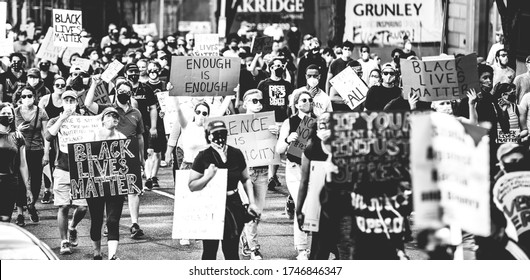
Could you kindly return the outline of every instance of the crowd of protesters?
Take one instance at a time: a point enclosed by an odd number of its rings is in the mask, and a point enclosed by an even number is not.
[[[84,30],[81,35],[89,43],[84,51],[65,58],[65,48],[58,56],[57,64],[36,57],[45,34],[29,38],[24,31],[18,33],[12,54],[2,59],[0,79],[0,150],[3,160],[0,165],[1,219],[7,223],[17,208],[16,225],[25,226],[25,209],[33,223],[40,222],[36,205],[44,185],[41,202],[57,206],[57,221],[61,239],[60,254],[71,254],[78,241],[77,226],[89,210],[91,218],[90,237],[93,243],[94,259],[101,259],[101,231],[108,239],[108,259],[118,259],[119,224],[125,198],[130,212],[130,238],[138,239],[145,235],[140,226],[141,193],[102,199],[71,200],[67,150],[62,149],[57,136],[62,133],[61,126],[69,117],[79,115],[101,115],[102,128],[91,141],[137,137],[145,180],[144,191],[159,187],[158,169],[172,164],[173,169],[190,170],[189,190],[200,191],[215,175],[219,167],[228,169],[227,207],[222,247],[225,259],[239,259],[238,248],[241,241],[242,255],[258,260],[264,258],[258,239],[260,217],[265,207],[267,190],[274,191],[284,182],[290,193],[286,200],[286,210],[293,221],[293,234],[297,260],[328,259],[332,253],[336,259],[407,259],[404,244],[410,240],[411,188],[404,188],[399,194],[376,203],[399,205],[391,210],[406,224],[401,232],[362,232],[355,223],[356,215],[364,210],[370,199],[370,191],[350,185],[327,182],[320,196],[322,209],[319,232],[310,234],[302,229],[304,216],[301,210],[306,197],[311,161],[327,161],[326,173],[338,172],[331,162],[330,133],[330,111],[352,111],[329,81],[350,66],[369,88],[365,102],[353,110],[387,111],[391,110],[414,111],[431,110],[453,115],[463,122],[475,125],[490,122],[493,141],[498,131],[520,130],[519,144],[492,145],[500,166],[499,173],[530,170],[528,135],[530,107],[530,55],[526,60],[528,72],[517,76],[508,65],[508,51],[497,44],[486,60],[479,58],[478,70],[480,91],[469,90],[461,101],[420,102],[417,95],[402,92],[400,61],[422,59],[414,53],[411,40],[404,40],[402,48],[391,51],[391,61],[385,62],[366,45],[357,46],[348,41],[323,48],[319,39],[309,34],[294,36],[292,30],[284,37],[276,33],[270,53],[251,54],[250,46],[256,30],[248,30],[228,36],[220,55],[241,58],[240,83],[234,97],[179,97],[175,102],[179,119],[171,131],[164,130],[163,113],[155,94],[173,88],[170,82],[171,56],[193,56],[194,43],[193,34],[141,38],[130,28],[109,24],[107,36],[94,38]],[[276,150],[285,160],[285,182],[277,177],[278,165],[247,168],[242,152],[227,144],[227,127],[222,121],[204,122],[207,117],[261,112],[273,110],[276,123],[267,129],[278,138]],[[508,222],[497,209],[492,214],[496,231],[489,237],[475,237],[477,258],[514,258],[504,247],[511,238],[504,234]],[[418,244],[427,250],[432,258],[451,258],[454,249],[447,239],[446,229],[435,229],[418,234]],[[316,118],[312,136],[300,158],[286,153],[287,149],[299,136],[296,131],[305,115]],[[101,80],[101,73],[115,60],[126,66],[111,84]],[[203,259],[215,259],[219,241],[203,240]],[[95,88],[102,84],[109,89],[109,104],[94,103]],[[78,57],[90,60],[88,72],[73,63]],[[237,184],[243,185],[249,205],[243,205]],[[530,244],[520,236],[518,244],[525,253]],[[43,167],[49,168],[53,178],[42,177]],[[74,209],[72,221],[68,219],[69,209]],[[189,245],[189,240],[181,240],[180,245]],[[359,60],[351,58],[357,49]]]

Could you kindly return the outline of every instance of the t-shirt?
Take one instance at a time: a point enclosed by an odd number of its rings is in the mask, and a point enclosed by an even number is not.
[[[373,86],[368,90],[366,99],[365,104],[365,108],[368,110],[383,110],[386,105],[391,101],[401,95],[401,89],[397,87],[387,88],[383,86]]]
[[[240,150],[236,148],[227,145],[227,161],[223,162],[220,155],[211,147],[208,148],[200,152],[195,159],[192,166],[192,170],[193,170],[204,175],[204,171],[211,165],[209,164],[214,164],[217,168],[226,169],[228,174],[227,183],[227,191],[229,191],[237,189],[239,183],[242,179],[242,172],[247,168],[246,162],[244,156]]]
[[[520,104],[522,100],[524,95],[529,92],[530,92],[530,73],[528,72],[519,75],[515,77],[514,82],[514,83],[516,87],[516,92],[517,100],[518,104]]]
[[[365,83],[368,85],[370,72],[374,69],[378,69],[378,67],[377,62],[371,59],[365,62],[361,59],[356,60],[361,64],[362,69],[363,73],[362,78]]]
[[[0,174],[9,174],[14,175],[18,174],[19,164],[20,164],[19,155],[19,151],[20,147],[24,146],[25,142],[23,137],[17,137],[16,133],[10,132],[11,133],[0,132],[0,158],[2,159],[0,162]]]
[[[144,133],[144,126],[143,122],[142,117],[138,109],[130,107],[129,105],[129,109],[125,112],[122,108],[117,105],[99,105],[98,115],[101,114],[105,108],[112,107],[117,110],[120,117],[120,120],[116,129],[127,137],[135,137]]]
[[[21,112],[22,108],[21,105],[15,109],[15,121],[17,127],[24,122],[29,122],[29,128],[21,132],[25,139],[26,150],[43,150],[44,146],[44,141],[42,135],[42,121],[48,121],[48,116],[45,110],[36,106],[33,107],[32,119],[24,119]],[[36,116],[38,121],[35,121]],[[36,115],[38,109],[38,116]]]
[[[239,89],[241,102],[245,92],[251,89],[255,89],[257,88],[259,83],[264,80],[268,78],[268,77],[267,73],[261,70],[259,70],[257,75],[255,76],[247,70],[243,69],[240,72],[239,85]]]
[[[518,106],[520,113],[520,115],[524,115],[526,116],[527,124],[526,122],[527,129],[530,128],[530,94],[525,94],[522,99],[519,106]]]
[[[494,86],[498,84],[499,83],[510,83],[514,80],[515,76],[515,71],[509,67],[507,67],[503,68],[494,63],[493,67],[494,73],[493,80],[493,84]]]
[[[204,127],[198,125],[191,121],[187,124],[186,128],[182,129],[180,137],[178,141],[178,146],[182,148],[184,155],[183,162],[187,162],[192,163],[196,157],[199,152],[205,149],[209,146],[206,141],[205,135],[205,131]]]
[[[142,116],[145,126],[149,128],[151,124],[150,119],[150,106],[155,105],[157,101],[152,89],[144,83],[139,83],[138,87],[132,90],[133,94],[133,98],[138,102],[138,109]]]
[[[13,73],[9,67],[6,72],[0,74],[0,83],[3,88],[3,97],[2,102],[9,102],[9,103],[13,102],[13,96],[16,91],[20,88],[25,86],[27,81],[27,76],[26,72],[22,72],[22,75],[18,79]]]
[[[319,137],[313,137],[308,140],[304,153],[305,157],[312,161],[326,161],[329,155],[325,153],[322,148],[322,143]]]
[[[278,81],[275,81],[269,78],[259,83],[258,89],[262,91],[263,95],[263,111],[275,111],[275,122],[282,122],[287,119],[288,101],[288,97],[293,91],[292,85],[288,82],[282,79]]]
[[[319,88],[319,92],[314,96],[313,97],[313,112],[317,117],[324,113],[325,112],[331,112],[333,111],[332,104],[330,97],[322,90]],[[293,98],[298,92],[305,91],[312,92],[305,87],[300,87],[302,88],[295,89],[289,99],[289,101],[292,107]]]
[[[336,58],[331,64],[329,68],[329,73],[333,75],[333,77],[334,77],[344,70],[347,66],[347,65],[352,59],[350,58],[346,61],[345,61],[341,58]]]

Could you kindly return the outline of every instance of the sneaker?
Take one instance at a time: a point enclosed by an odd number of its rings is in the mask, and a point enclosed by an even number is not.
[[[103,235],[102,233],[103,237],[107,237],[108,235],[108,230],[106,225],[104,226]]]
[[[35,206],[31,205],[29,206],[28,207],[28,212],[30,216],[30,220],[35,223],[38,223],[39,221],[38,211],[36,210]]]
[[[60,255],[71,254],[73,253],[70,242],[68,240],[64,240],[61,242]]]
[[[158,188],[160,187],[158,178],[157,177],[153,177],[152,180],[152,187],[154,188]]]
[[[274,177],[269,178],[268,186],[268,190],[270,190],[272,191],[276,189],[276,187],[280,187],[281,185],[277,176],[272,176]]]
[[[298,252],[298,256],[295,258],[298,260],[308,260],[308,255],[309,255],[307,250],[299,250]]]
[[[259,250],[260,249],[254,249],[256,250],[252,250],[250,255],[250,259],[253,260],[263,260],[263,257]]]
[[[52,194],[51,191],[45,191],[43,195],[43,197],[41,201],[42,204],[50,204],[52,202],[51,197]]]
[[[153,183],[152,178],[150,178],[145,181],[145,186],[147,189],[148,190],[152,190],[153,186]]]
[[[68,230],[69,234],[69,241],[71,246],[73,247],[77,247],[78,245],[78,238],[77,231],[76,229],[70,230],[70,229]]]
[[[180,245],[186,246],[191,244],[190,243],[189,239],[182,239],[179,241]]]
[[[114,255],[109,259],[112,260],[121,260],[115,255]]]
[[[144,235],[143,231],[142,231],[137,223],[135,223],[131,226],[130,230],[131,234],[131,238],[136,239]]]
[[[16,225],[18,225],[20,227],[24,227],[25,225],[25,220],[24,215],[20,214],[17,217],[16,221]]]
[[[93,259],[94,260],[102,260],[103,259],[101,255],[96,255],[98,256],[94,256]]]
[[[293,198],[289,194],[289,196],[286,203],[285,210],[287,214],[291,220],[294,219],[295,206]]]
[[[241,255],[246,257],[250,256],[252,251],[249,247],[248,243],[244,234],[242,234],[240,240],[242,246],[241,249]]]
[[[160,163],[160,167],[167,167],[168,165],[166,161],[162,160]]]

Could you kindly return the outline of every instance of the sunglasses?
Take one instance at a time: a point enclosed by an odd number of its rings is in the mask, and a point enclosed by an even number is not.
[[[151,73],[158,73],[158,70],[149,70],[146,72]]]
[[[393,75],[396,73],[392,72],[382,72],[382,74],[386,76],[387,75]]]
[[[28,98],[33,98],[33,95],[21,95],[22,100],[23,99]]]
[[[303,98],[299,100],[304,103],[308,102],[312,103],[313,102],[313,98],[307,98],[309,99],[305,98]]]
[[[253,102],[251,103],[256,104],[258,104],[258,102],[261,103],[263,103],[263,99],[259,99],[255,98],[250,100]]]
[[[207,116],[208,114],[208,112],[206,111],[197,110],[195,111],[196,115],[200,115],[202,114],[203,116]]]
[[[114,118],[115,119],[119,119],[119,115],[115,113],[109,113],[105,116],[110,116]]]
[[[126,90],[118,90],[118,92],[117,90],[118,94],[124,94],[131,95],[131,92]]]
[[[65,84],[54,84],[55,87],[59,88],[63,88],[67,85]]]
[[[312,75],[310,74],[306,74],[306,77],[309,78],[319,78],[320,76],[320,74],[316,74]]]

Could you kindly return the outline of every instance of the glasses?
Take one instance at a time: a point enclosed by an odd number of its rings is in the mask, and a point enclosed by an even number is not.
[[[146,72],[151,73],[158,73],[158,70],[149,70]]]
[[[313,98],[307,98],[309,99],[305,98],[303,98],[299,100],[303,103],[309,102],[312,103],[313,102]]]
[[[21,95],[22,100],[23,99],[28,98],[33,98],[33,95],[29,94],[31,95]]]
[[[343,48],[343,51],[350,51],[353,49],[347,48]]]
[[[250,100],[253,102],[251,103],[256,104],[258,104],[258,102],[261,103],[263,103],[263,99],[259,99],[255,98]]]
[[[59,88],[63,88],[67,85],[65,84],[54,84],[55,87]]]
[[[207,116],[208,114],[208,112],[206,111],[196,110],[195,113],[197,115],[201,115],[202,113],[202,116]]]
[[[119,89],[117,92],[119,93],[117,94],[124,94],[131,95],[131,92],[130,91],[124,90]]]
[[[118,115],[115,113],[109,113],[105,116],[110,116],[115,119],[119,119],[119,115]]]
[[[382,74],[386,76],[389,75],[393,75],[396,73],[392,72],[382,72]]]

